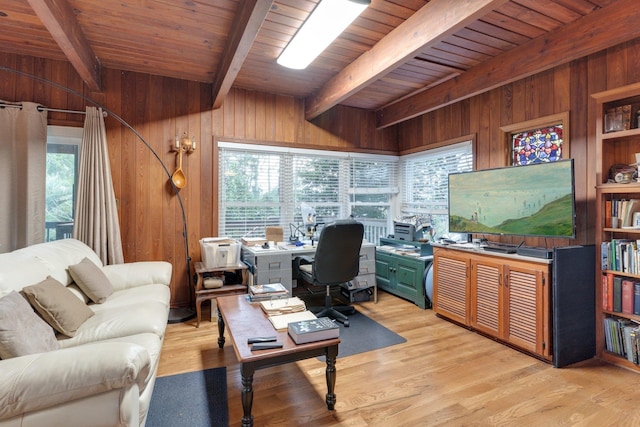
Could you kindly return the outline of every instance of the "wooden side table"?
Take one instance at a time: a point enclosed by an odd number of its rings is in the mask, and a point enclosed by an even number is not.
[[[199,327],[201,314],[201,302],[214,299],[220,296],[224,296],[238,294],[245,294],[248,292],[247,279],[248,266],[242,262],[235,266],[215,268],[207,268],[203,262],[194,262],[194,268],[197,278],[195,290],[196,310],[197,323],[196,327]],[[204,287],[204,281],[205,277],[217,273],[232,272],[236,272],[240,271],[242,279],[241,283],[229,284],[225,284],[221,287],[208,289]]]

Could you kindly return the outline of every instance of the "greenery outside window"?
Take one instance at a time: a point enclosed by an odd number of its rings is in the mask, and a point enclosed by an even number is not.
[[[365,224],[365,237],[370,241],[377,243],[380,236],[386,236],[392,225],[392,205],[397,193],[397,157],[299,149],[220,142],[219,195],[219,235],[238,238],[247,235],[263,235],[266,225],[282,225],[285,230],[285,239],[301,232],[295,228],[303,225],[300,206],[303,202],[315,208],[319,224],[351,216]]]
[[[401,181],[402,191],[401,216],[408,217],[415,215],[423,215],[430,216],[435,238],[448,235],[448,174],[473,170],[473,147],[472,140],[461,142],[404,156],[400,158]]]
[[[75,210],[76,192],[78,177],[79,155],[83,128],[78,128],[55,126],[48,126],[47,133],[46,180],[46,220],[45,241],[49,241],[63,238],[70,237],[73,226]]]

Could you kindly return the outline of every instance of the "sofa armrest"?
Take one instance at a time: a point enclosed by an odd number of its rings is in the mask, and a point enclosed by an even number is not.
[[[109,279],[115,291],[150,284],[164,284],[169,286],[172,274],[172,264],[164,261],[140,261],[121,264],[116,264],[103,266],[102,270]]]
[[[0,361],[0,419],[10,418],[25,413],[40,410],[85,397],[116,389],[125,389],[136,383],[142,391],[151,368],[150,356],[145,348],[136,344],[121,342],[102,342],[24,356]]]

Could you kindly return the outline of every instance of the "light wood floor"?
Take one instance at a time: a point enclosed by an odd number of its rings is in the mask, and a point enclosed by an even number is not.
[[[337,359],[336,411],[328,411],[323,400],[326,392],[324,363],[314,358],[292,364],[260,370],[255,374],[253,412],[256,426],[486,426],[621,426],[640,425],[640,375],[594,360],[560,369],[436,317],[432,310],[421,310],[414,304],[380,291],[379,302],[356,303],[358,310],[407,339],[405,343],[379,350]],[[160,376],[223,366],[227,369],[230,426],[239,426],[242,413],[240,394],[241,386],[239,367],[229,340],[222,351],[217,345],[217,326],[209,321],[209,310],[199,329],[195,329],[195,320],[168,326],[159,368]]]

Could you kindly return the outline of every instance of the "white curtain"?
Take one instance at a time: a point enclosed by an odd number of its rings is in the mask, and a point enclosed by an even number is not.
[[[78,186],[73,236],[94,249],[104,264],[119,264],[124,262],[115,194],[113,188],[107,144],[103,111],[94,107],[86,107],[86,117],[84,125],[80,159]]]
[[[38,103],[23,102],[11,107],[0,108],[0,202],[0,253],[7,252],[44,241],[46,204],[45,200],[46,176],[46,137],[47,115],[46,111],[37,111]],[[2,104],[11,104],[2,100]]]

